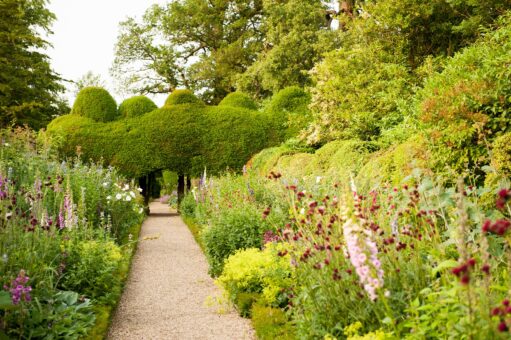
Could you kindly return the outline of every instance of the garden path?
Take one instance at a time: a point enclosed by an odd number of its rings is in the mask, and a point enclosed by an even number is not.
[[[208,266],[205,257],[187,227],[177,213],[170,213],[169,206],[153,201],[150,205],[151,213],[142,226],[139,245],[132,264],[130,275],[109,332],[109,339],[233,339],[253,339],[254,335],[249,320],[242,318],[234,311],[223,308],[223,312],[218,311],[221,306],[217,303],[208,308],[206,301],[211,301],[213,296],[221,296],[221,293],[207,273]]]

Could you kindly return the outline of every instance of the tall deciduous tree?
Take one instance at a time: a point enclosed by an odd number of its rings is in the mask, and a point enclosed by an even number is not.
[[[65,90],[59,82],[61,78],[51,69],[48,56],[44,53],[44,49],[51,45],[42,35],[51,33],[50,27],[55,17],[46,7],[48,0],[0,0],[0,126],[4,127],[12,124],[19,125],[26,124],[34,128],[40,128],[44,126],[55,116],[68,108],[57,95]]]
[[[330,28],[326,17],[327,11],[325,1],[319,0],[263,0],[264,16],[262,22],[261,29],[264,36],[264,48],[258,55],[257,59],[244,74],[238,77],[237,84],[240,90],[251,93],[258,97],[262,97],[273,94],[286,87],[295,85],[302,86],[308,85],[310,81],[308,72],[320,58],[322,54],[333,49],[338,46],[337,35]]]
[[[182,0],[173,2],[165,6],[153,6],[145,14],[141,22],[136,22],[132,17],[121,24],[121,30],[116,47],[116,57],[113,68],[114,77],[121,78],[123,85],[136,93],[167,93],[180,86],[190,88],[202,94],[204,99],[212,103],[217,103],[228,93],[234,90],[234,75],[243,72],[254,61],[256,52],[260,50],[263,38],[259,30],[263,0],[218,0],[214,1],[202,0]]]

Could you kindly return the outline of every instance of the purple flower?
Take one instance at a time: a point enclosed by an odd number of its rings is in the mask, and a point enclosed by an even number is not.
[[[29,279],[29,277],[25,275],[25,271],[22,269],[19,273],[17,278],[11,282],[11,286],[9,290],[13,304],[17,305],[21,302],[31,302],[31,297],[30,292],[32,291],[32,287],[30,285],[26,285]]]

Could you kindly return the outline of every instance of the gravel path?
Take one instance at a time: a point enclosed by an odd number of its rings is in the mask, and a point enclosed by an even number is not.
[[[168,206],[154,201],[150,206],[151,214],[143,224],[138,248],[132,264],[131,272],[108,335],[108,339],[215,339],[254,339],[249,320],[239,317],[235,311],[229,309],[220,314],[218,304],[205,303],[215,296],[222,296],[207,272],[207,261],[187,227],[177,214],[171,214]]]

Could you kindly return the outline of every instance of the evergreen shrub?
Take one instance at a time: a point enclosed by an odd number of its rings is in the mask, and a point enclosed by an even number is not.
[[[118,119],[117,105],[113,97],[109,93],[108,91],[100,87],[84,87],[78,94],[74,103],[71,113],[81,116],[86,117],[98,122],[109,122]]]
[[[150,99],[145,96],[137,96],[126,99],[122,102],[119,107],[119,113],[122,117],[127,118],[139,116],[154,110],[157,109],[157,105]]]

